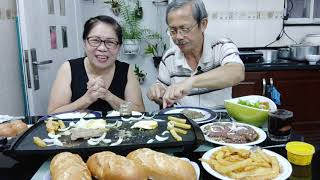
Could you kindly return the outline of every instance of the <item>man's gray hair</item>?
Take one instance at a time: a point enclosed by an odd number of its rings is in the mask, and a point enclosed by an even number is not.
[[[168,4],[168,6],[166,10],[166,22],[168,25],[168,15],[170,12],[180,8],[188,4],[191,4],[192,6],[192,10],[193,18],[197,21],[198,25],[201,21],[203,19],[208,17],[208,14],[204,4],[202,1],[203,0],[173,0],[172,2]]]

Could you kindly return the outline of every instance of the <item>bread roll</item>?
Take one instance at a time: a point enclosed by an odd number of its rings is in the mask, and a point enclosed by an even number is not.
[[[155,180],[196,180],[196,174],[195,170],[191,164],[179,158],[162,153],[154,151],[147,148],[143,148],[133,151],[127,155],[127,158],[133,160],[137,164],[141,164],[145,169],[150,179]]]
[[[28,128],[27,124],[26,124],[20,120],[14,120],[9,122],[3,123],[0,124],[0,136],[9,137],[13,137],[22,133],[26,131]]]
[[[13,120],[15,121],[11,121],[11,124],[10,122],[12,128],[17,132],[17,136],[18,135],[26,131],[28,128],[27,124],[20,120]]]
[[[70,153],[71,152],[64,152],[56,155],[52,160],[50,166],[51,179],[54,180],[92,180],[90,172],[82,159],[79,155]]]
[[[134,162],[130,160],[125,157],[121,156],[109,151],[105,151],[105,152],[96,153],[89,157],[88,162],[87,160],[87,165],[90,171],[94,177],[100,180],[145,180],[147,179],[147,175],[145,173],[143,169],[139,164],[135,164]]]
[[[15,129],[12,128],[10,123],[2,123],[4,124],[0,124],[0,136],[8,137],[12,137],[16,136],[17,133]]]

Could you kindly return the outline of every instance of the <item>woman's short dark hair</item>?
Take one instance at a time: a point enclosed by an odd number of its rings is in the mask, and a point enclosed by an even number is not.
[[[202,0],[173,0],[172,2],[168,4],[168,6],[166,10],[166,22],[168,25],[168,14],[172,11],[176,9],[178,9],[188,4],[191,4],[192,8],[192,10],[193,18],[197,21],[198,25],[203,19],[208,17],[208,14],[205,6]]]
[[[86,22],[84,25],[83,35],[82,36],[83,40],[87,40],[86,39],[91,30],[99,23],[103,23],[111,25],[115,31],[120,45],[122,44],[122,29],[119,23],[113,18],[109,16],[101,15],[99,16],[93,17],[86,21]]]

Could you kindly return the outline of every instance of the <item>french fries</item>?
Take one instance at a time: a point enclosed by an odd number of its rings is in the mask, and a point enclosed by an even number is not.
[[[186,124],[186,119],[183,119],[172,116],[168,116],[168,120],[169,120],[167,124],[167,128],[173,137],[178,141],[182,141],[182,137],[177,134],[178,133],[186,136],[188,128],[189,129],[191,129],[191,125],[190,124]]]
[[[51,119],[50,119],[44,123],[46,123],[46,128],[48,133],[55,134],[55,133],[58,129],[62,129],[66,127],[63,121],[61,120],[56,121]]]
[[[170,132],[173,137],[178,141],[182,141],[182,137],[177,134],[175,130],[176,129],[171,129]]]
[[[63,121],[62,120],[58,120],[59,125],[60,129],[62,129],[66,128],[66,127]]]
[[[185,124],[186,123],[186,119],[179,118],[172,116],[168,116],[168,120],[171,121],[172,121]]]
[[[186,133],[187,135],[187,131],[179,128],[174,127],[174,129],[177,133],[185,135]]]
[[[201,161],[206,163],[210,165],[214,170],[221,174],[229,177],[235,179],[255,179],[253,180],[262,179],[271,179],[275,178],[279,175],[280,171],[280,166],[278,161],[276,157],[268,155],[260,149],[252,152],[252,151],[244,149],[240,149],[229,146],[222,146],[219,150],[214,152],[209,159],[200,159]]]
[[[190,124],[186,124],[180,123],[173,121],[169,121],[173,123],[175,127],[178,127],[184,129],[191,129],[191,125]]]
[[[33,137],[33,140],[34,144],[35,144],[39,147],[43,148],[47,146],[45,142],[41,139],[38,137]]]

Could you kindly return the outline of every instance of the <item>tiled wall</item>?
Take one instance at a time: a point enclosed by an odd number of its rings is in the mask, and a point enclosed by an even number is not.
[[[281,30],[283,9],[283,0],[211,0],[204,0],[208,11],[209,16],[209,20],[208,31],[217,37],[228,37],[232,39],[240,47],[248,47],[263,46],[274,40],[274,39]]]
[[[229,37],[240,47],[261,47],[265,46],[276,39],[282,28],[282,20],[284,5],[284,0],[202,0],[206,5],[209,15],[209,20],[208,31],[217,37]],[[319,26],[314,26],[296,27],[285,27],[285,32],[297,42],[300,42],[306,34],[311,34],[320,33],[320,29]],[[270,46],[285,46],[295,43],[285,36],[284,35],[280,40]]]

